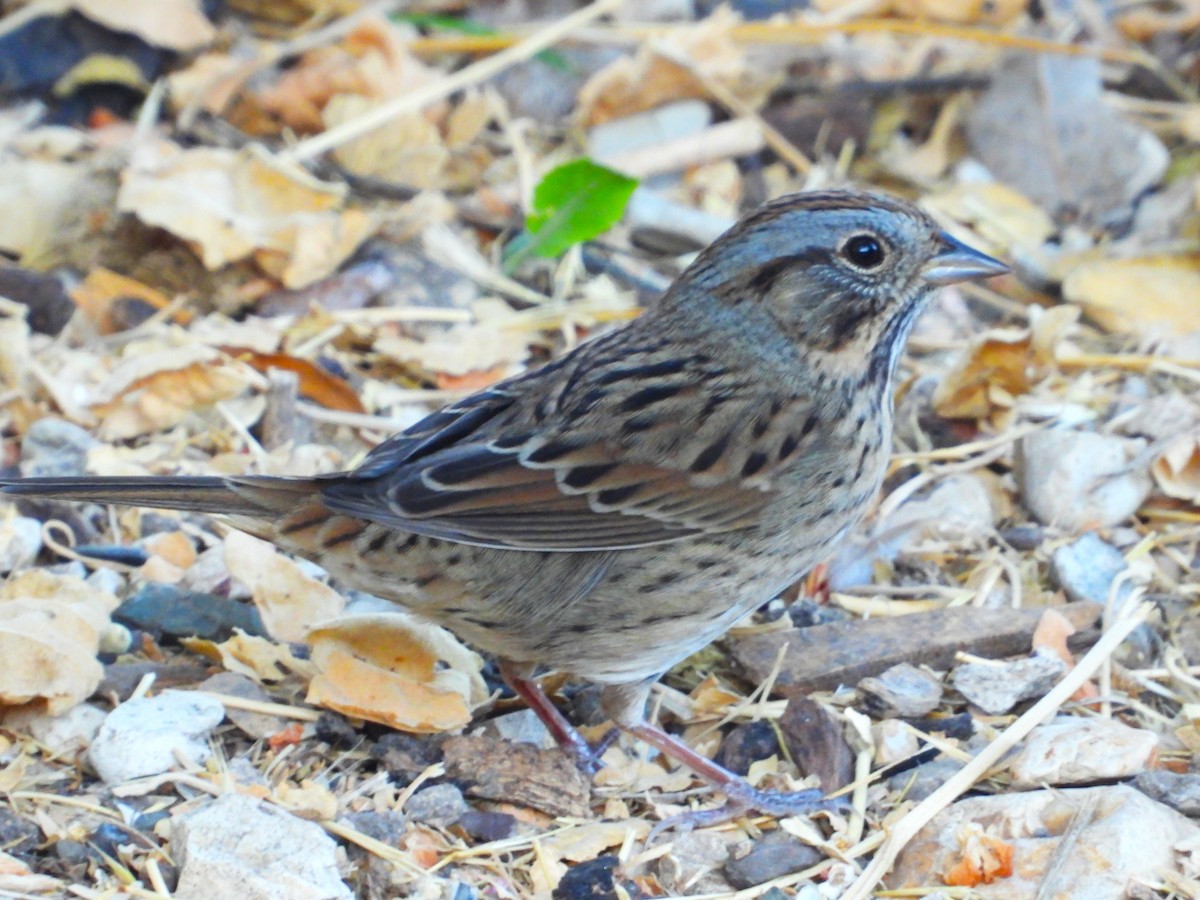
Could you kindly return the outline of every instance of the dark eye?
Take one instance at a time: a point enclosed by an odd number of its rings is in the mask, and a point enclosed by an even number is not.
[[[842,247],[841,254],[848,262],[861,269],[873,269],[884,263],[885,253],[882,243],[876,237],[866,234],[851,237]]]

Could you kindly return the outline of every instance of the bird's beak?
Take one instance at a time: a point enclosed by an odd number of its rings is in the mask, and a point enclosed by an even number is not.
[[[943,232],[940,236],[945,248],[931,258],[922,271],[922,277],[927,283],[940,286],[965,281],[977,280],[1004,274],[1010,271],[1008,266],[996,259],[966,245]]]

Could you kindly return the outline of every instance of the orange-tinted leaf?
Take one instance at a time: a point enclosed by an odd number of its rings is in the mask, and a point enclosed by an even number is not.
[[[226,352],[264,374],[272,368],[293,372],[299,376],[299,390],[304,397],[326,408],[353,413],[366,413],[365,409],[352,387],[343,379],[327,371],[311,361],[281,353],[262,353],[247,349],[235,348],[221,348]]]
[[[94,270],[70,292],[71,297],[88,318],[94,322],[102,334],[110,334],[120,330],[113,316],[113,306],[119,300],[133,298],[142,301],[158,310],[166,308],[171,301],[164,294],[136,280],[102,267]],[[192,313],[181,309],[173,314],[172,319],[181,324],[188,324],[193,318]]]

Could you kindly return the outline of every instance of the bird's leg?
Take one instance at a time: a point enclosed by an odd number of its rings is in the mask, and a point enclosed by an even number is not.
[[[818,811],[839,811],[845,806],[841,800],[826,800],[822,791],[815,789],[792,792],[768,791],[755,788],[739,776],[698,753],[682,741],[644,720],[645,702],[652,680],[637,684],[610,685],[604,692],[603,707],[621,729],[650,745],[689,768],[727,798],[726,805],[714,809],[693,811],[662,821],[652,832],[652,836],[670,828],[686,829],[723,822],[750,811],[777,816],[801,815]]]
[[[547,696],[533,676],[530,667],[506,660],[500,660],[498,664],[500,672],[505,681],[545,725],[560,748],[571,756],[580,770],[588,774],[595,774],[602,766],[600,758],[612,743],[618,732],[614,729],[603,737],[596,747],[591,746]]]

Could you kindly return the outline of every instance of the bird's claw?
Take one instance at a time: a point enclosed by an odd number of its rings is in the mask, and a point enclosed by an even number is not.
[[[728,799],[724,805],[709,809],[693,810],[664,819],[653,827],[647,837],[647,845],[652,844],[662,833],[673,830],[683,832],[719,824],[753,813],[782,817],[804,815],[820,812],[845,813],[849,808],[849,802],[843,797],[826,798],[820,790],[814,789],[791,792],[754,789],[744,782],[736,782],[722,788]]]
[[[593,776],[605,767],[601,758],[613,744],[619,735],[619,730],[615,727],[608,729],[595,744],[590,744],[580,735],[576,732],[577,741],[572,741],[570,747],[565,748],[573,760],[577,768],[585,775]]]

